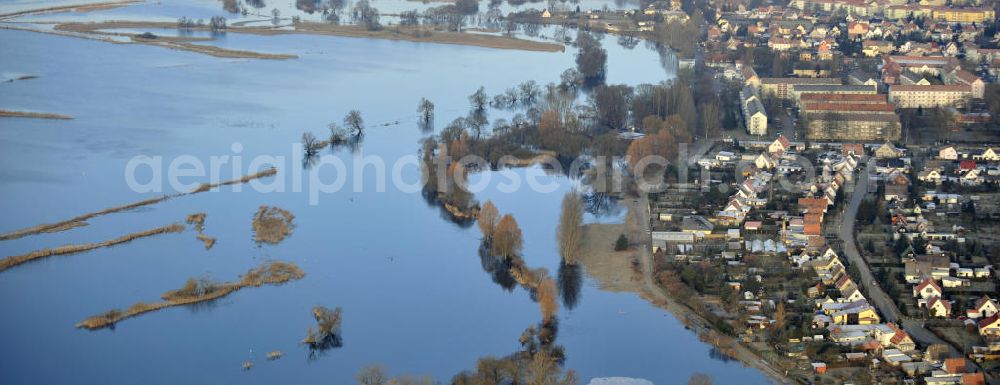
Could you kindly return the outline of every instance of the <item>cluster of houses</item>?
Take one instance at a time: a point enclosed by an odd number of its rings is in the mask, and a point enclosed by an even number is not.
[[[790,256],[791,260],[803,269],[812,269],[820,279],[820,283],[807,290],[807,295],[814,299],[818,311],[812,320],[813,326],[820,328],[829,327],[833,325],[872,325],[879,324],[881,320],[874,307],[870,305],[858,286],[849,276],[844,265],[837,254],[831,248],[827,248],[825,252],[816,254],[805,251],[800,254]],[[825,295],[824,287],[835,289],[840,296],[835,299]]]
[[[766,46],[777,52],[795,52],[803,61],[832,60],[842,49],[839,44],[844,40],[860,41],[861,55],[869,57],[893,54],[916,56],[953,56],[963,55],[978,62],[993,64],[1000,54],[996,49],[982,49],[974,43],[982,37],[985,30],[982,22],[995,20],[995,12],[989,7],[926,6],[918,4],[908,4],[902,0],[859,2],[860,7],[840,7],[854,2],[830,1],[817,8],[818,2],[795,0],[786,7],[771,5],[748,9],[741,4],[736,10],[717,12],[719,16],[709,31],[708,37],[724,49],[735,50],[739,47]],[[797,68],[797,76],[828,76],[825,68]],[[839,18],[834,15],[840,8],[847,11],[846,17]]]
[[[821,282],[807,290],[807,295],[813,299],[817,310],[812,319],[812,327],[827,329],[829,341],[850,348],[851,353],[844,353],[847,361],[871,360],[872,365],[884,364],[898,368],[910,377],[922,376],[926,383],[958,384],[969,383],[982,383],[984,377],[982,373],[966,373],[966,358],[950,358],[947,347],[933,346],[926,352],[919,351],[913,338],[901,327],[893,323],[883,323],[874,307],[870,304],[854,281],[849,277],[842,261],[833,249],[827,248],[823,253],[804,252],[789,256],[793,264],[815,272]],[[976,307],[992,313],[992,317],[996,317],[996,302],[987,296],[976,302]],[[825,372],[826,362],[813,362],[812,367],[818,372]],[[987,317],[985,324],[988,331],[991,326],[986,325],[992,318]],[[819,335],[809,338],[813,341],[824,336]],[[789,343],[799,343],[801,339],[793,339]],[[833,292],[840,294],[835,298],[829,296]],[[930,302],[941,301],[939,296],[934,298]],[[794,350],[788,355],[801,354]],[[940,350],[935,354],[932,350]]]
[[[747,133],[766,136],[771,98],[796,105],[810,140],[894,141],[900,139],[901,125],[896,109],[947,108],[955,117],[956,123],[980,123],[990,120],[989,112],[979,111],[958,112],[957,108],[970,106],[970,101],[984,98],[986,83],[1000,72],[1000,49],[981,48],[975,43],[985,38],[982,21],[995,22],[995,14],[991,7],[972,7],[926,0],[911,4],[901,0],[858,1],[855,7],[852,2],[794,0],[786,7],[771,5],[748,9],[742,5],[718,12],[714,25],[709,28],[705,65],[717,68],[720,76],[743,83],[743,89],[739,94],[740,110]],[[795,64],[764,79],[742,62],[741,48],[768,47],[775,56]],[[855,55],[881,59],[881,65],[856,65],[858,61],[841,59]]]
[[[967,150],[960,150],[954,146],[949,145],[938,149],[937,159],[927,162],[917,176],[918,181],[939,185],[945,182],[953,183],[964,186],[979,186],[985,184],[1000,184],[1000,152],[990,147]]]
[[[716,215],[716,222],[732,225],[738,225],[743,223],[748,213],[754,208],[766,205],[768,199],[761,195],[768,187],[774,175],[772,171],[783,156],[792,149],[790,141],[782,135],[769,145],[759,154],[754,159],[754,163],[745,169],[743,173],[746,177],[742,183],[737,187],[736,191],[729,199],[725,205]]]

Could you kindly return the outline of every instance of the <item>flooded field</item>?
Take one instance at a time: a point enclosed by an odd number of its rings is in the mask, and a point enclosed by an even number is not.
[[[0,257],[24,255],[47,248],[103,241],[173,223],[183,223],[190,213],[204,213],[202,225],[69,255],[56,255],[0,271],[0,384],[106,383],[110,384],[245,383],[352,383],[360,368],[380,362],[393,374],[425,374],[445,383],[484,356],[504,356],[518,349],[522,330],[539,322],[538,306],[522,288],[506,289],[493,282],[479,255],[480,233],[474,226],[453,223],[420,194],[389,183],[381,192],[371,158],[384,159],[390,177],[396,160],[417,156],[421,140],[469,110],[468,96],[481,86],[492,95],[525,81],[558,82],[561,71],[574,66],[574,52],[538,52],[326,36],[229,34],[207,44],[233,49],[297,55],[291,60],[227,59],[145,45],[127,45],[23,31],[0,29],[0,72],[38,77],[0,84],[0,109],[62,113],[73,120],[0,118],[0,234],[65,220],[110,207],[199,189],[202,184],[231,180],[277,166],[277,174],[85,219],[87,225],[0,241]],[[584,269],[575,306],[560,311],[558,343],[566,349],[565,367],[576,370],[584,384],[592,378],[619,376],[643,378],[658,384],[684,383],[695,372],[709,373],[717,383],[768,383],[761,373],[721,359],[671,315],[632,293],[599,290],[599,282]],[[523,187],[510,194],[497,186],[507,180],[490,172],[472,176],[484,186],[475,196],[516,217],[525,235],[524,261],[556,275],[561,264],[555,237],[562,195],[580,182],[558,175],[547,175],[538,166],[513,170],[515,176],[551,186],[543,192]],[[141,301],[154,301],[192,276],[232,280],[267,261],[294,262],[306,275],[281,285],[239,291],[200,305],[171,307],[132,318],[112,328],[90,331],[73,327],[83,319]],[[330,183],[339,176],[335,166],[303,167],[299,145],[303,131],[322,136],[351,109],[361,111],[368,129],[356,152],[343,148],[323,150],[341,160],[348,172],[345,186],[335,192],[314,194],[318,183]],[[643,45],[626,49],[607,36],[608,83],[654,83],[673,78],[672,57]],[[151,2],[88,13],[36,16],[47,19],[211,17],[219,2],[184,1],[173,4]],[[317,324],[313,307],[342,308],[341,346],[316,357],[302,341],[304,332]],[[257,242],[254,220],[262,206],[279,207],[294,216],[294,228],[278,242]],[[174,162],[204,162],[226,155],[217,179],[194,176],[152,184]],[[426,132],[418,128],[416,106],[422,97],[436,104],[434,130]],[[587,223],[622,221],[623,209],[614,207],[584,216]],[[418,167],[400,167],[398,178],[410,186],[420,182]],[[425,6],[418,2],[379,2],[375,6],[401,10]],[[515,112],[490,110],[489,119],[508,118]],[[209,248],[201,240],[202,233],[215,239]],[[136,156],[150,160],[135,167]]]

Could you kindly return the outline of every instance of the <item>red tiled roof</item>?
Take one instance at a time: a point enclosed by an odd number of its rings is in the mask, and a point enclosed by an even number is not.
[[[927,286],[931,286],[935,288],[939,294],[943,292],[939,285],[932,279],[930,278],[926,278],[920,283],[919,283],[915,290],[918,292],[922,292]]]
[[[965,369],[966,363],[964,358],[958,357],[960,358],[949,358],[944,360],[943,367],[947,373],[953,374],[964,373]]]
[[[967,373],[962,375],[962,381],[963,385],[986,385],[984,374],[981,372],[976,373]]]
[[[788,149],[790,146],[790,141],[783,135],[779,135],[779,137],[775,140],[777,141],[781,144],[783,148]]]
[[[1000,317],[1000,313],[998,313],[980,320],[978,325],[980,329],[990,326],[992,324],[996,323]]]

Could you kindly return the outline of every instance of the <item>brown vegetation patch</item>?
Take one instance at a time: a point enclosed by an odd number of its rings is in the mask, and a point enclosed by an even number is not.
[[[206,250],[209,250],[213,247],[216,242],[216,238],[212,237],[203,234],[199,234],[195,236],[198,240],[202,241]]]
[[[562,52],[566,48],[559,44],[532,41],[509,37],[471,33],[436,31],[431,32],[417,26],[396,26],[375,31],[371,31],[361,25],[337,25],[325,23],[316,23],[304,22],[296,25],[295,30],[285,30],[265,29],[261,31],[248,31],[252,33],[272,34],[291,33],[304,33],[330,35],[348,37],[370,38],[418,42],[475,46],[502,49],[512,49],[545,52]]]
[[[204,224],[206,217],[206,213],[196,213],[188,216],[186,222],[193,225],[197,233],[196,238],[203,243],[206,250],[212,249],[217,239],[204,234]]]
[[[20,111],[4,110],[0,109],[0,117],[7,117],[30,118],[46,119],[69,120],[73,119],[73,117],[66,115],[52,113],[34,112]]]
[[[218,283],[203,278],[197,279],[191,278],[179,289],[168,291],[162,295],[164,302],[152,303],[137,302],[125,311],[114,309],[86,319],[77,324],[76,327],[93,330],[111,326],[124,319],[169,307],[185,305],[214,300],[246,287],[257,287],[267,284],[278,285],[293,280],[301,279],[305,274],[301,269],[292,263],[275,261],[266,263],[249,271],[237,282]]]
[[[278,169],[272,167],[253,174],[246,175],[240,178],[229,180],[214,184],[206,183],[201,185],[190,193],[198,193],[207,191],[218,187],[230,185],[247,183],[253,180],[271,176],[277,174]]]
[[[98,248],[111,246],[129,242],[137,239],[165,233],[176,233],[184,230],[184,226],[179,224],[170,225],[130,234],[114,239],[96,243],[67,245],[54,248],[48,248],[35,251],[27,254],[16,256],[9,256],[0,261],[0,272],[20,264],[39,259],[57,255],[64,255],[77,253],[92,250]]]
[[[297,55],[287,54],[278,54],[264,53],[253,51],[228,49],[214,46],[201,45],[184,42],[157,41],[146,39],[138,39],[134,38],[133,41],[140,43],[162,46],[168,48],[193,52],[224,58],[237,58],[260,59],[275,60],[294,59],[298,57]]]
[[[342,320],[342,308],[338,307],[334,309],[330,309],[322,306],[316,306],[312,310],[317,326],[309,329],[306,337],[304,338],[303,343],[307,344],[313,349],[327,349],[341,346],[340,328]]]
[[[294,227],[293,221],[294,216],[291,212],[277,207],[269,206],[261,206],[253,218],[252,227],[256,243],[278,244],[291,234]]]
[[[204,223],[207,215],[203,212],[199,213],[189,214],[186,219],[186,223],[189,224],[194,225],[195,230],[200,233],[204,230]]]
[[[295,25],[293,29],[278,29],[270,27],[233,25],[226,29],[226,33],[243,33],[261,35],[306,34],[418,42],[474,46],[501,49],[511,49],[544,52],[562,52],[566,48],[560,44],[533,41],[503,36],[443,31],[432,31],[420,26],[395,26],[372,31],[361,25],[337,25],[328,23],[302,22]],[[177,24],[166,22],[117,21],[105,21],[94,23],[64,23],[56,26],[56,30],[92,34],[100,34],[102,29],[139,28],[175,29]],[[227,53],[220,49],[216,52],[199,52],[215,56],[224,55],[246,55],[225,57],[242,57],[272,59],[280,59],[295,58],[295,55],[283,55],[265,54],[248,51],[231,51]],[[172,48],[197,51],[201,46],[189,47],[191,44],[182,44]],[[151,39],[133,40],[140,43],[167,46]],[[196,30],[209,30],[208,27],[195,27]],[[138,34],[122,34],[118,35],[138,36]]]
[[[176,23],[162,22],[122,21],[103,21],[101,22],[72,22],[59,24],[54,27],[54,31],[61,34],[70,33],[69,36],[96,38],[104,36],[112,36],[129,37],[132,43],[150,45],[205,54],[216,57],[231,58],[272,59],[295,59],[297,55],[283,54],[273,54],[242,50],[235,50],[212,46],[192,44],[196,42],[212,41],[214,38],[185,36],[157,36],[153,38],[148,38],[138,33],[112,32],[102,31],[109,29],[177,29]],[[209,27],[192,27],[187,29],[209,31]],[[229,28],[227,32],[239,32],[239,28]],[[115,40],[99,39],[115,43],[124,43]],[[46,32],[38,30],[31,30],[37,32]]]

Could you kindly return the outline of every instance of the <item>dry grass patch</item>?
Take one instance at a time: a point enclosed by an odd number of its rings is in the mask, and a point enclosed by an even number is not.
[[[107,247],[129,242],[137,239],[165,233],[175,233],[183,231],[185,227],[179,224],[170,225],[130,234],[111,240],[96,243],[67,245],[54,248],[48,248],[35,251],[27,254],[15,256],[10,256],[0,260],[0,272],[10,268],[27,262],[52,256],[72,254],[91,250],[103,247]]]
[[[214,245],[216,241],[216,238],[203,234],[206,215],[205,213],[196,213],[188,216],[186,220],[188,224],[194,225],[195,230],[197,231],[196,238],[203,243],[206,250],[210,250]]]
[[[252,227],[256,243],[278,244],[291,234],[294,227],[293,221],[294,215],[288,211],[277,207],[269,206],[261,206],[253,218]]]
[[[199,213],[191,214],[186,218],[186,223],[189,224],[194,225],[195,230],[200,233],[204,231],[204,223],[207,216],[204,212]]]
[[[210,250],[214,245],[216,242],[216,238],[208,236],[204,234],[197,234],[196,237],[198,240],[202,241],[206,250]]]
[[[75,327],[93,330],[112,326],[125,319],[146,313],[170,307],[192,304],[214,300],[246,287],[258,287],[266,284],[279,285],[292,280],[300,279],[306,275],[301,269],[292,263],[275,261],[266,263],[249,271],[237,281],[221,283],[204,278],[191,278],[179,289],[168,291],[162,295],[163,302],[151,303],[138,302],[124,311],[115,309],[88,318],[78,323]]]
[[[73,117],[66,115],[51,113],[36,112],[18,111],[6,110],[0,109],[0,117],[10,117],[29,118],[48,119],[69,120],[73,119]]]
[[[208,183],[203,184],[191,192],[193,194],[208,191],[214,188],[230,185],[247,183],[253,180],[276,175],[278,171],[277,168],[272,167],[253,174],[246,175],[237,179],[233,179],[214,184]]]

